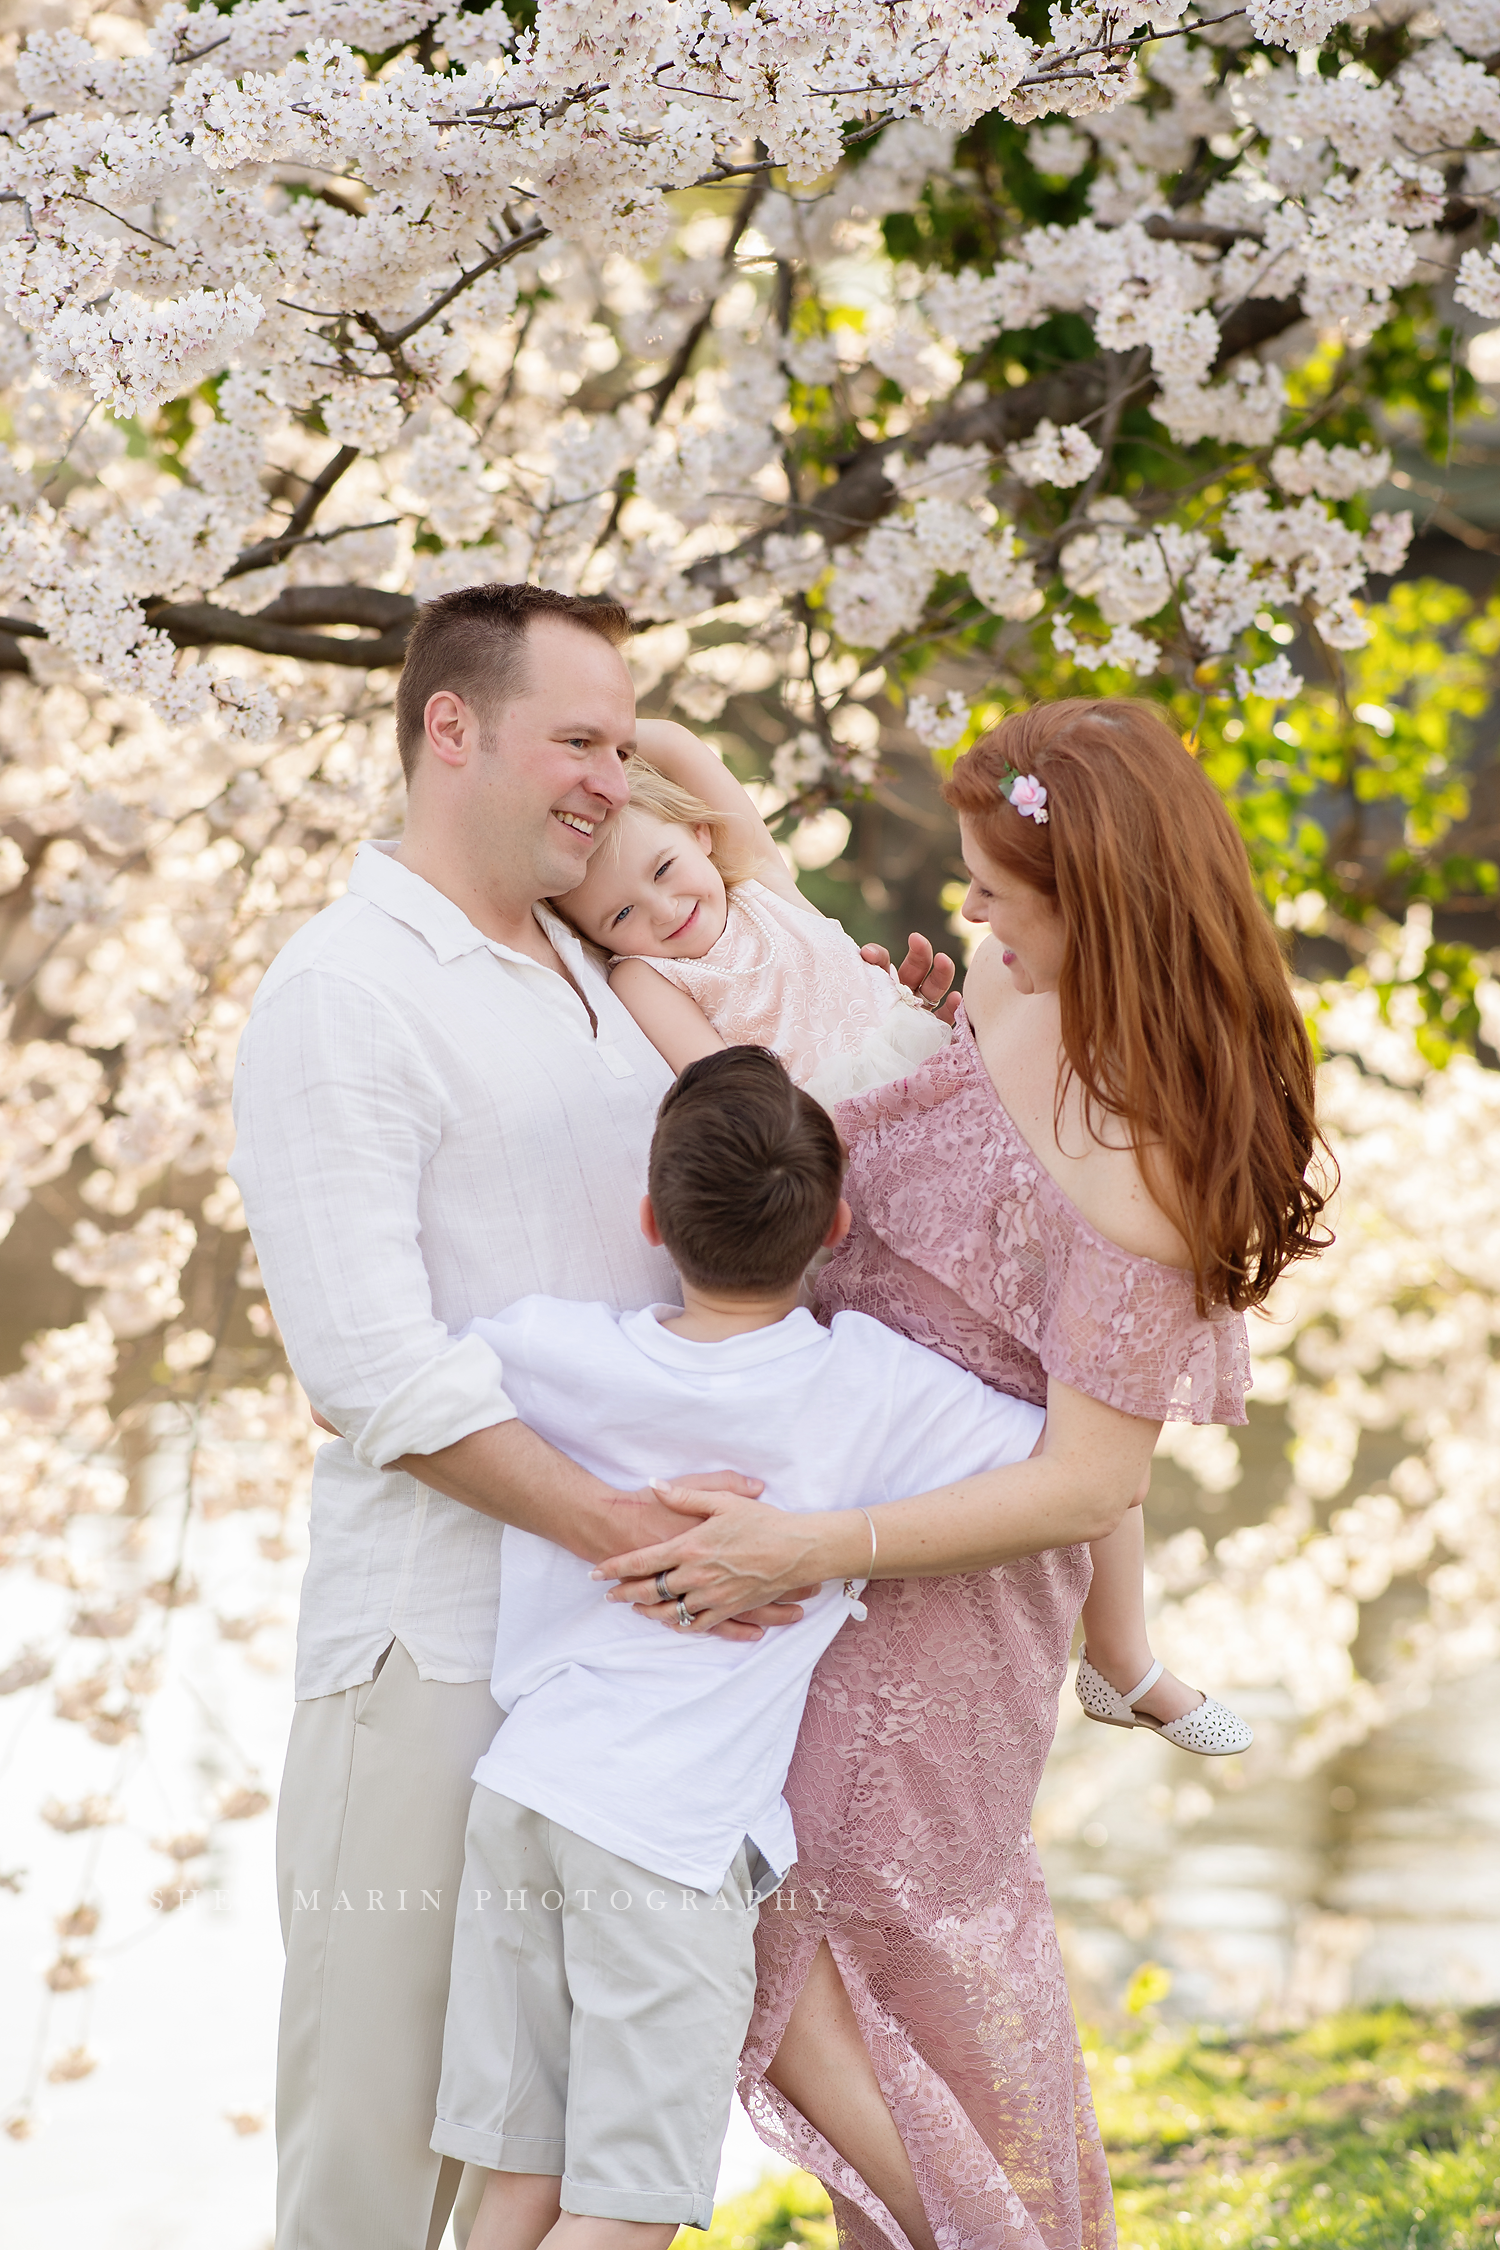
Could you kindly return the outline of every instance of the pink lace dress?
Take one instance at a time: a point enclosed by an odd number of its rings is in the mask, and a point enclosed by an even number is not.
[[[906,2146],[941,2250],[1108,2250],[1115,2240],[1111,2191],[1030,1822],[1090,1568],[1087,1549],[1075,1545],[974,1575],[871,1585],[868,1622],[845,1627],[817,1668],[786,1792],[798,1834],[798,1865],[759,1920],[757,2003],[741,2066],[741,2093],[764,2140],[829,2186],[843,2243],[859,2250],[910,2250],[899,2224],[765,2078],[819,1940],[828,1940]],[[849,1147],[854,1230],[817,1277],[819,1317],[853,1306],[961,1363],[1001,1390],[1043,1403],[1048,1375],[1139,1417],[1242,1422],[1250,1369],[1243,1320],[1229,1313],[1198,1317],[1190,1276],[1124,1252],[1092,1228],[1032,1153],[1003,1109],[961,1014],[954,1042],[913,1077],[844,1103],[837,1118]]]
[[[737,885],[729,895],[727,927],[711,949],[698,959],[651,959],[651,967],[690,994],[727,1044],[759,1044],[776,1052],[797,1084],[827,1106],[873,1086],[902,1077],[949,1041],[949,1030],[919,1005],[891,973],[868,964],[840,924],[751,880]]]

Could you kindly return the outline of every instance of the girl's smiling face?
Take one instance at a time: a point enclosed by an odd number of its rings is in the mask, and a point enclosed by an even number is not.
[[[1017,990],[1027,994],[1055,991],[1061,973],[1066,935],[1064,920],[1055,901],[1000,866],[982,850],[967,819],[960,819],[964,861],[971,879],[962,910],[965,921],[987,925],[999,945]]]
[[[627,806],[613,818],[603,841],[591,858],[585,880],[563,900],[569,917],[586,936],[614,955],[693,959],[703,956],[723,933],[727,920],[726,884],[710,856],[711,832],[706,826],[691,828],[673,823],[646,809]]]

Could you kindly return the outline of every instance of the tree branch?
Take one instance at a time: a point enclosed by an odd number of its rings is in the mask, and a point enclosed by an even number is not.
[[[256,614],[241,615],[208,602],[145,604],[146,622],[183,648],[223,646],[358,669],[399,666],[417,604],[411,596],[350,584],[288,589]],[[30,673],[22,639],[49,639],[44,628],[28,620],[0,616],[0,672]],[[334,625],[358,626],[370,637],[346,638],[311,629]]]
[[[710,326],[722,285],[732,270],[735,252],[767,184],[763,176],[752,179],[739,201],[721,257],[720,284],[679,345],[662,377],[643,395],[651,397],[650,425],[658,425],[675,391],[688,372],[698,345]],[[625,499],[624,477],[617,480],[609,517],[594,542],[592,552],[596,553],[613,535],[618,526]]]
[[[1044,417],[1059,424],[1087,421],[1133,393],[1150,396],[1155,381],[1133,382],[1134,366],[1124,355],[1104,354],[1092,360],[1071,362],[1014,390],[995,392],[970,405],[946,407],[902,435],[871,443],[847,461],[835,482],[806,505],[779,515],[730,554],[705,558],[686,574],[711,599],[728,599],[735,589],[726,567],[755,557],[772,528],[793,516],[819,533],[834,548],[872,527],[896,504],[897,492],[884,473],[884,460],[894,450],[919,460],[938,444],[984,445],[994,454],[1031,433]],[[184,648],[223,646],[360,670],[400,665],[417,603],[409,596],[350,584],[290,588],[253,615],[241,615],[208,602],[145,604],[146,621]],[[228,580],[274,562],[304,536],[319,504],[360,453],[345,445],[334,455],[304,493],[283,531],[246,550],[225,575]],[[1296,299],[1251,299],[1225,318],[1216,369],[1287,329],[1303,316]],[[29,671],[22,640],[48,637],[44,628],[28,620],[0,616],[0,673]],[[727,256],[747,225],[754,205],[751,191],[742,200]],[[317,631],[317,627],[357,626],[360,638]],[[526,235],[506,246],[509,255],[530,244]],[[417,323],[440,310],[441,299]]]
[[[207,603],[163,604],[148,610],[148,622],[182,647],[226,646],[361,669],[400,665],[416,604],[411,597],[353,585],[290,588],[260,612],[245,617]],[[308,628],[340,624],[372,629],[374,638],[335,637]]]
[[[898,495],[884,472],[885,457],[900,450],[908,459],[920,459],[936,445],[984,446],[994,454],[1030,435],[1044,418],[1060,425],[1083,422],[1107,408],[1111,396],[1112,363],[1122,355],[1103,354],[1093,359],[1070,362],[1015,389],[990,393],[972,405],[946,407],[904,434],[870,443],[846,461],[838,478],[797,514],[798,526],[817,530],[829,547],[836,547],[874,526],[895,505]],[[1222,344],[1214,366],[1217,372],[1248,350],[1282,333],[1302,317],[1300,302],[1290,299],[1252,299],[1237,307],[1222,323]],[[703,558],[685,573],[690,582],[716,599],[731,599],[735,590],[725,567],[755,558],[768,534],[780,527],[778,517],[727,554]],[[1151,396],[1157,385],[1149,375],[1136,391],[1137,399]]]
[[[666,371],[649,392],[653,402],[649,421],[654,426],[659,422],[674,392],[687,373],[698,345],[711,323],[718,296],[716,292],[680,343]],[[739,243],[765,190],[766,176],[760,175],[751,179],[734,214],[730,231],[722,253],[722,271],[727,277]]]
[[[1172,217],[1155,212],[1142,222],[1142,231],[1153,239],[1204,245],[1227,250],[1240,240],[1262,241],[1262,236],[1254,230]]]
[[[342,446],[303,494],[282,532],[258,541],[235,560],[221,583],[278,562],[300,541],[325,496],[360,456],[360,447]],[[511,236],[496,252],[469,270],[398,331],[387,331],[369,315],[359,313],[354,316],[386,354],[394,354],[416,333],[475,281],[546,238],[550,230],[538,221]]]
[[[300,626],[351,624],[380,632],[409,623],[417,605],[411,596],[352,583],[288,588],[256,615],[281,623]]]
[[[415,334],[439,314],[471,284],[549,237],[551,230],[539,220],[512,236],[493,253],[471,269],[461,272],[459,279],[443,291],[421,312],[395,331],[387,331],[369,315],[361,313],[354,316],[386,354],[395,354]]]
[[[243,552],[224,574],[224,582],[281,560],[300,540],[326,495],[360,456],[360,448],[345,444],[328,462],[300,499],[281,533],[261,540]]]

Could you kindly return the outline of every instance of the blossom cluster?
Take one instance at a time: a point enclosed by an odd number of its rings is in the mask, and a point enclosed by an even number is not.
[[[1276,46],[1310,46],[1349,10],[1265,0],[1253,49],[1179,5],[1054,8],[1049,42],[1026,41],[1002,10],[908,4],[724,11],[688,0],[589,9],[553,0],[520,32],[503,10],[250,0],[210,20],[173,2],[144,27],[126,10],[31,34],[14,61],[15,112],[0,145],[0,372],[19,396],[0,527],[0,567],[19,617],[79,670],[180,724],[206,718],[253,741],[274,729],[275,685],[192,650],[270,644],[228,617],[261,617],[296,586],[353,580],[420,594],[464,571],[610,585],[641,609],[692,618],[739,596],[818,588],[840,639],[875,651],[917,632],[941,580],[960,576],[984,611],[1019,625],[1036,613],[1059,542],[1036,539],[1032,494],[1096,497],[1109,476],[1110,398],[1083,421],[1033,413],[1020,436],[955,447],[941,435],[967,374],[1003,337],[1073,313],[1175,442],[1260,450],[1284,434],[1287,395],[1278,363],[1235,343],[1236,316],[1274,301],[1362,343],[1407,282],[1451,279],[1478,311],[1494,296],[1492,249],[1442,226],[1456,190],[1481,226],[1494,197],[1500,117],[1483,6],[1453,8],[1385,81],[1361,66],[1310,78]],[[1194,550],[1118,536],[1088,551],[1108,644],[1062,640],[1082,661],[1155,669],[1168,642],[1195,659],[1227,649],[1253,609],[1312,597],[1334,647],[1355,647],[1364,572],[1394,567],[1397,521],[1359,554],[1336,513],[1320,529],[1304,509],[1291,573],[1212,523]],[[1034,128],[1038,164],[1065,178],[1092,164],[1088,219],[1020,230],[988,271],[876,273],[877,304],[841,319],[838,275],[951,164],[954,138],[982,113],[1072,120]],[[908,468],[873,530],[799,508],[784,468],[791,384],[858,391],[884,379],[908,401]],[[210,381],[214,399],[170,479],[144,480],[118,429]],[[1338,507],[1372,484],[1311,440],[1276,447],[1275,482]],[[713,180],[745,185],[739,217],[676,219],[671,191]],[[1237,157],[1186,207],[1167,188],[1195,147],[1222,145]],[[665,367],[708,326],[718,347],[674,375],[668,400],[621,371]],[[339,503],[318,489],[313,429],[338,449]],[[507,357],[506,401],[479,417],[468,401]],[[802,275],[796,320],[768,281],[774,260]],[[842,171],[846,140],[880,129],[874,153]],[[973,475],[945,473],[932,453],[980,454]]]
[[[1252,1415],[1277,1411],[1290,1425],[1290,1489],[1268,1519],[1228,1534],[1211,1550],[1200,1531],[1178,1535],[1155,1558],[1161,1644],[1180,1668],[1224,1685],[1282,1689],[1298,1719],[1290,1751],[1292,1770],[1305,1772],[1422,1702],[1437,1683],[1492,1665],[1500,1654],[1500,1387],[1495,1378],[1500,1322],[1500,1187],[1493,1156],[1500,1129],[1500,1076],[1465,1057],[1438,1072],[1422,1063],[1399,997],[1383,1016],[1374,989],[1329,988],[1319,1026],[1330,1055],[1321,1072],[1320,1113],[1342,1174],[1328,1251],[1292,1269],[1252,1327]],[[1166,1448],[1211,1490],[1232,1489],[1244,1472],[1231,1434],[1169,1433]],[[1355,1649],[1371,1606],[1399,1581],[1414,1598],[1400,1634],[1373,1667]],[[1397,947],[1430,943],[1431,913],[1414,909]],[[1500,985],[1480,991],[1490,1035],[1500,1031]]]

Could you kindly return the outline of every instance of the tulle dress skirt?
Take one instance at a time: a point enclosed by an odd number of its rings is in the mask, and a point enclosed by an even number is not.
[[[854,1049],[824,1055],[811,1069],[798,1075],[798,1083],[827,1108],[868,1089],[906,1078],[950,1041],[950,1030],[897,989],[885,1017],[863,1031]]]

